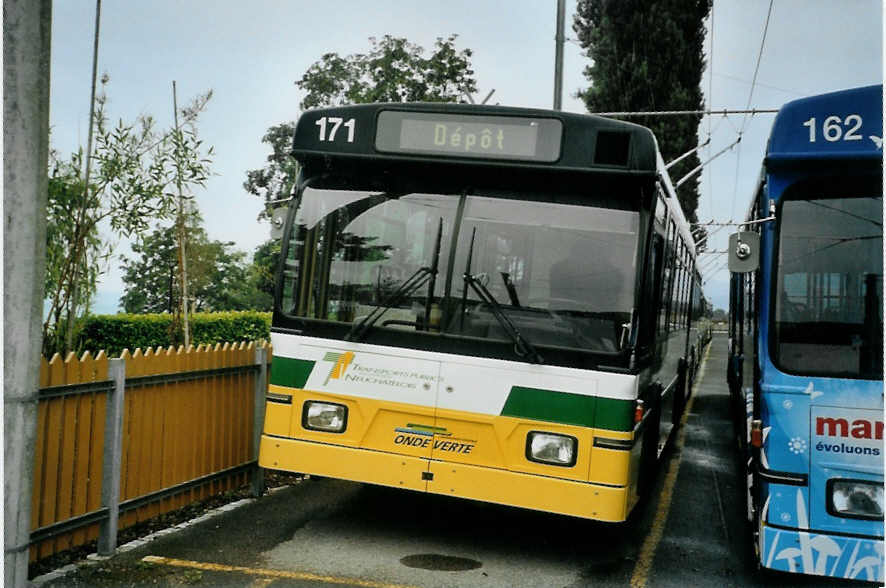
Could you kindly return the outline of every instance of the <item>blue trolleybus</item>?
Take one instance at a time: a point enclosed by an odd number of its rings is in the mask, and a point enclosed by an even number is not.
[[[731,315],[728,377],[738,437],[746,456],[748,489],[747,512],[760,565],[773,570],[884,582],[883,307],[882,86],[869,86],[802,99],[784,105],[774,122],[761,177],[744,228],[730,243],[731,267]]]
[[[282,258],[272,327],[273,361],[260,456],[262,466],[614,522],[624,522],[644,490],[650,489],[661,451],[679,422],[707,331],[698,322],[703,305],[693,240],[649,129],[594,116],[489,106],[438,104],[371,104],[304,112],[295,129],[293,154],[303,167],[283,231]]]

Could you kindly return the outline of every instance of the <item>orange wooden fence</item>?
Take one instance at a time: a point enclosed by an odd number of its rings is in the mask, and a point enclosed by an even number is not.
[[[109,361],[105,354],[61,357],[42,362],[32,505],[32,561],[95,540],[111,506],[119,509],[119,528],[125,528],[212,495],[242,486],[257,474],[255,439],[263,410],[259,399],[268,384],[258,379],[271,355],[266,344],[227,344],[221,345],[125,352],[120,357],[125,363],[125,389],[122,408],[122,437],[120,447],[116,448],[119,471],[119,504],[102,505],[103,468],[109,467],[105,443],[108,402],[115,383],[109,379]]]

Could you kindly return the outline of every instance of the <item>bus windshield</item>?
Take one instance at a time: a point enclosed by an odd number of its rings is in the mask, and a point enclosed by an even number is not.
[[[514,340],[513,328],[531,346],[554,346],[615,353],[623,347],[634,304],[634,286],[640,214],[630,211],[536,200],[514,193],[494,197],[478,194],[391,193],[306,187],[303,191],[286,250],[282,310],[293,316],[352,324],[351,333],[379,329],[412,333],[418,332],[501,341]]]
[[[783,205],[781,213],[777,267],[778,274],[774,321],[774,355],[778,366],[791,373],[874,379],[882,378],[883,302],[883,280],[882,197],[877,190],[865,191],[872,196],[852,197],[836,197],[833,192],[805,184],[794,188]]]

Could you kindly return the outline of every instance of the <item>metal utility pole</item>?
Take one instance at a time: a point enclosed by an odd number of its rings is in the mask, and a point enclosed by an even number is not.
[[[4,392],[4,586],[17,588],[27,586],[34,457],[36,433],[42,315],[46,250],[46,207],[48,187],[49,95],[52,0],[3,0],[4,167],[3,308],[4,332],[3,357]]]
[[[187,278],[185,243],[186,239],[184,208],[181,180],[181,163],[178,159],[178,151],[176,148],[176,182],[178,193],[178,230],[179,252],[179,262],[182,298],[182,312],[184,343],[186,349],[190,343],[189,332],[188,305]],[[173,79],[172,85],[173,91],[174,118],[176,142],[181,139],[178,121],[178,115],[176,89],[176,83]]]
[[[86,156],[83,205],[80,210],[77,228],[79,238],[75,239],[73,253],[75,258],[72,267],[73,276],[72,281],[72,300],[70,304],[67,319],[65,338],[65,350],[70,352],[73,348],[73,337],[76,315],[80,300],[80,290],[79,275],[80,259],[86,256],[86,241],[87,235],[82,233],[85,220],[92,160],[93,132],[95,116],[95,99],[97,72],[97,59],[99,46],[100,30],[101,0],[96,0],[96,7],[91,86],[89,125]]]
[[[555,39],[555,62],[554,89],[553,110],[561,110],[562,100],[563,57],[565,38],[564,30],[565,26],[565,0],[558,0],[557,5],[557,31]]]

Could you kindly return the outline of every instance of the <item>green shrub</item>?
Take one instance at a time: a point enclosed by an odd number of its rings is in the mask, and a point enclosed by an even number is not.
[[[173,344],[170,336],[173,317],[169,314],[118,314],[114,315],[94,315],[87,318],[80,334],[79,348],[96,353],[103,348],[110,357],[116,357],[125,349],[133,351],[137,348],[144,350],[150,347],[167,347]],[[195,313],[189,316],[191,340],[192,345],[232,342],[266,340],[270,338],[271,313],[250,311],[231,312]]]

